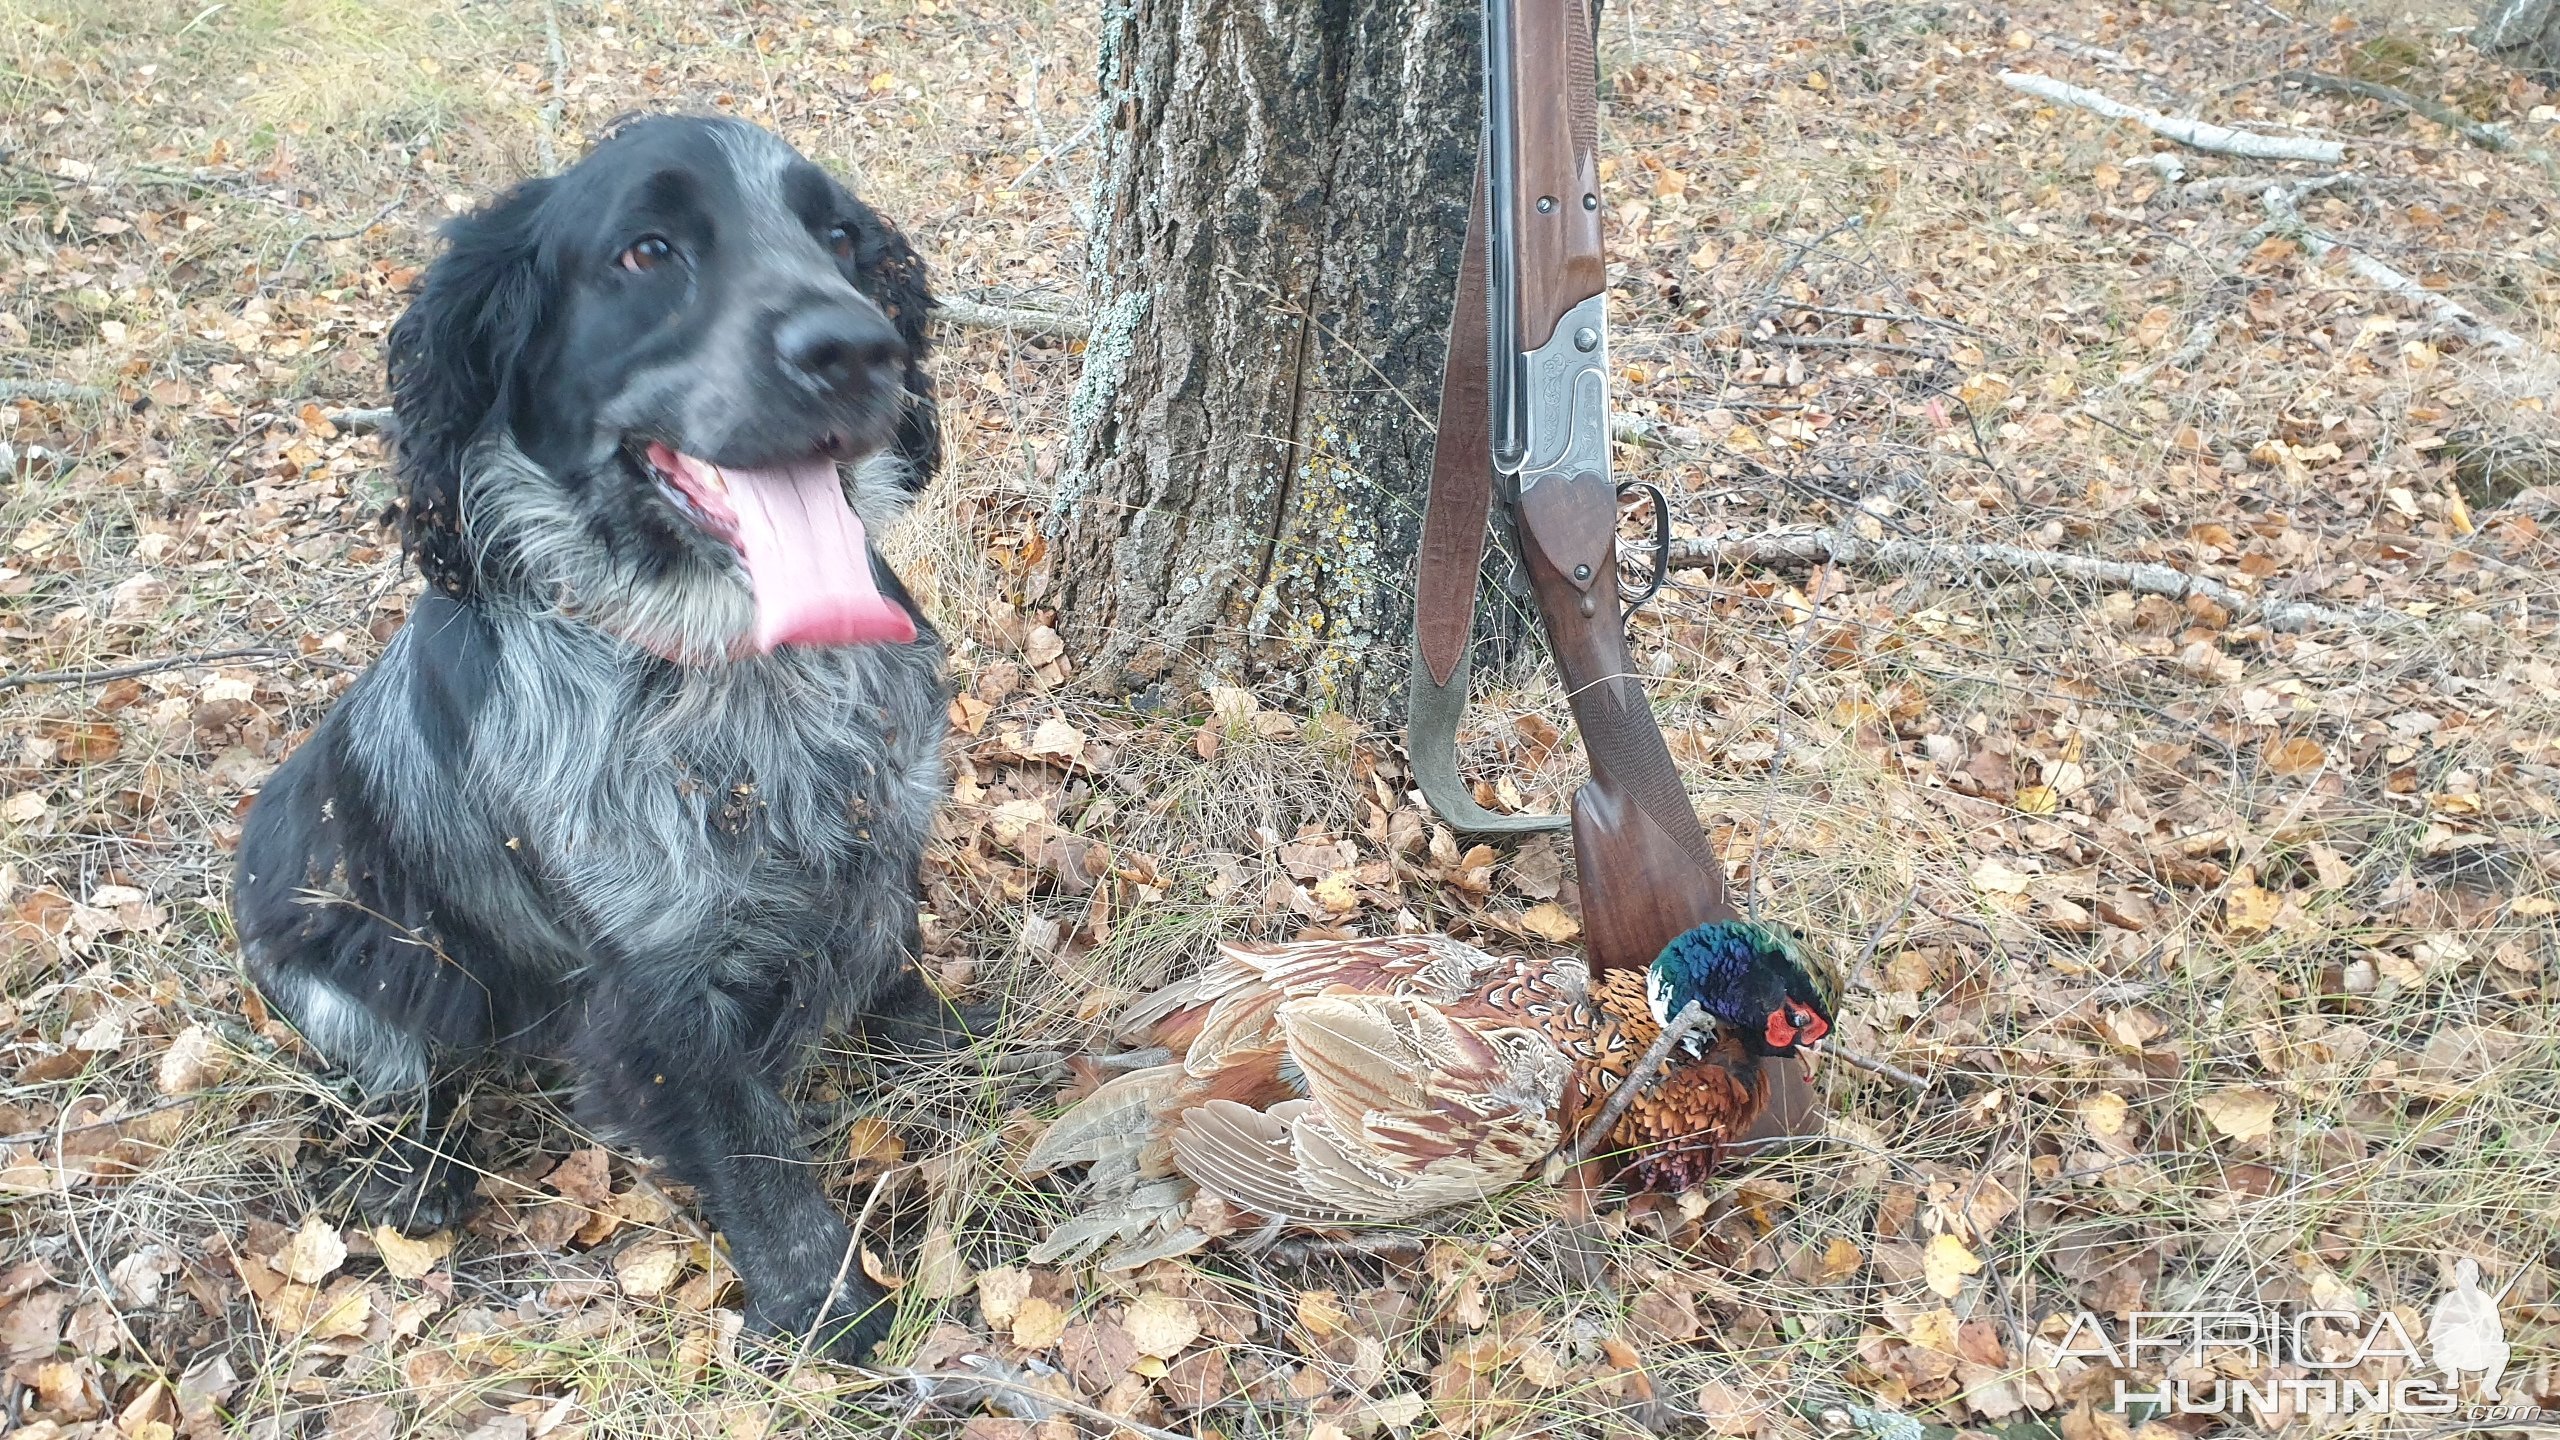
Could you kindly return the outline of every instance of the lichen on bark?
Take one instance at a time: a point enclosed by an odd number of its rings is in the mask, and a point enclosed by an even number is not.
[[[1397,696],[1410,613],[1411,566],[1432,449],[1431,425],[1475,147],[1478,10],[1437,0],[1320,0],[1315,5],[1261,6],[1234,0],[1139,0],[1105,15],[1101,84],[1106,106],[1091,287],[1099,324],[1075,403],[1068,467],[1051,520],[1060,545],[1060,630],[1088,681],[1107,691],[1182,697],[1210,681],[1248,684],[1280,697],[1376,714]]]

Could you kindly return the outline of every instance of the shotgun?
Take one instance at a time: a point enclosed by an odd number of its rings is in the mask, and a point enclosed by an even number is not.
[[[1485,0],[1485,114],[1466,247],[1462,253],[1418,573],[1408,746],[1423,795],[1443,821],[1472,834],[1562,828],[1561,817],[1500,816],[1478,806],[1457,774],[1453,733],[1464,706],[1474,605],[1488,521],[1496,498],[1561,674],[1590,769],[1570,812],[1587,958],[1593,969],[1646,967],[1674,936],[1701,923],[1735,918],[1720,862],[1692,807],[1631,659],[1625,620],[1660,584],[1668,554],[1669,509],[1652,486],[1621,486],[1612,479],[1593,15],[1585,0]],[[1631,600],[1622,593],[1618,544],[1622,490],[1649,491],[1657,543],[1649,585]],[[1809,1110],[1811,1095],[1796,1065],[1772,1061],[1765,1134],[1796,1133]]]

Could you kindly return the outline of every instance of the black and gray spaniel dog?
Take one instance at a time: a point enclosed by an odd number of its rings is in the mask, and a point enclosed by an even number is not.
[[[249,968],[264,996],[392,1113],[426,1114],[379,1158],[365,1209],[413,1229],[443,1225],[467,1206],[475,1178],[452,1127],[458,1069],[501,1053],[565,1061],[592,1122],[663,1160],[728,1236],[756,1325],[858,1356],[886,1330],[889,1307],[849,1252],[848,1226],[823,1195],[782,1088],[831,1014],[911,1040],[951,1041],[963,1031],[916,972],[919,853],[943,785],[944,648],[871,543],[939,464],[922,263],[895,230],[833,178],[767,131],[726,119],[658,117],[628,124],[562,175],[526,182],[458,222],[389,343],[404,540],[430,584],[402,631],[256,798],[240,849],[233,908]]]

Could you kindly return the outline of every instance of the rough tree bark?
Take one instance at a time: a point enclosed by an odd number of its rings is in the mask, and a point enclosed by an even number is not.
[[[1179,700],[1201,683],[1239,683],[1373,714],[1400,692],[1411,583],[1446,327],[1476,148],[1478,8],[1445,0],[1135,0],[1107,11],[1101,63],[1105,141],[1090,278],[1095,322],[1072,410],[1068,478],[1051,519],[1060,540],[1060,630],[1087,681],[1108,692]]]
[[[2560,84],[2560,0],[2483,0],[2472,39],[2486,53],[2504,57],[2546,84]]]

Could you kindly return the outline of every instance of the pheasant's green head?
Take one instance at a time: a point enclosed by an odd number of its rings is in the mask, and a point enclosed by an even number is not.
[[[1657,1022],[1666,1026],[1694,999],[1719,1023],[1735,1031],[1756,1054],[1788,1057],[1815,1046],[1830,1032],[1840,988],[1836,974],[1811,953],[1801,932],[1785,926],[1738,920],[1702,924],[1674,938],[1648,968],[1647,999]],[[1693,1057],[1703,1056],[1708,1036],[1696,1030],[1681,1042]]]

